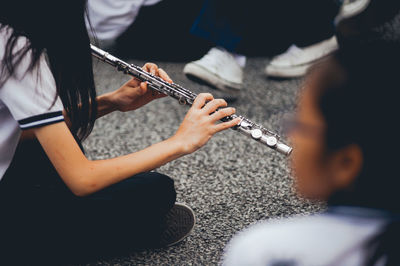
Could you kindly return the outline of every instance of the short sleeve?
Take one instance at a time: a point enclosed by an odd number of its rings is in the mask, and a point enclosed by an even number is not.
[[[21,129],[27,129],[42,126],[58,122],[65,120],[62,113],[63,106],[59,97],[57,97],[55,81],[43,54],[38,63],[32,71],[26,71],[28,70],[32,53],[28,52],[16,69],[14,75],[7,79],[0,90],[0,99],[9,110],[11,114],[18,123]],[[26,39],[20,38],[21,40],[26,42]]]
[[[90,20],[90,25],[86,20],[89,32],[93,28],[96,34],[96,37],[102,40],[112,40],[116,38],[128,28],[135,20],[141,7],[153,5],[161,1],[162,0],[132,0],[128,1],[124,0],[88,0],[88,12]]]

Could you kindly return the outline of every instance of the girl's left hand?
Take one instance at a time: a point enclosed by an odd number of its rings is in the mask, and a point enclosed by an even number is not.
[[[109,98],[112,103],[117,110],[124,112],[134,110],[146,104],[155,99],[160,98],[167,96],[167,95],[148,89],[147,82],[142,82],[135,78],[133,78],[115,91],[110,93]],[[156,76],[158,76],[167,82],[172,84],[172,81],[166,72],[153,63],[147,63],[143,66],[143,70],[144,70]]]

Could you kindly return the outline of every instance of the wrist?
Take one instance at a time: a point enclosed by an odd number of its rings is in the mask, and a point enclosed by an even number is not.
[[[106,93],[97,97],[97,102],[98,108],[97,113],[98,111],[98,117],[100,117],[117,110],[116,106],[113,101],[112,98],[112,93]]]
[[[185,143],[179,139],[180,138],[175,135],[166,140],[168,143],[170,145],[176,149],[176,153],[180,156],[183,156],[188,154],[191,153],[189,149]]]

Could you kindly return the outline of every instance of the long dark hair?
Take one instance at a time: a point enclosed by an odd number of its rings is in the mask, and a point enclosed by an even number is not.
[[[367,45],[344,49],[342,48],[325,62],[315,66],[312,71],[318,73],[315,89],[318,104],[327,126],[326,135],[326,154],[338,150],[350,144],[357,144],[363,151],[363,166],[360,174],[350,187],[334,193],[328,201],[328,205],[337,205],[358,206],[385,210],[393,214],[393,218],[382,232],[366,243],[366,249],[368,254],[367,265],[373,265],[381,259],[385,259],[387,265],[400,265],[400,255],[397,251],[398,241],[400,237],[400,224],[397,217],[400,212],[400,195],[397,184],[399,178],[397,153],[399,149],[398,132],[397,128],[399,99],[395,97],[400,87],[400,45],[391,43],[372,43]]]
[[[23,0],[21,1],[4,1],[0,9],[0,30],[8,29],[12,32],[7,42],[1,70],[0,87],[10,76],[14,75],[16,69],[24,56],[30,52],[32,56],[28,71],[32,71],[39,62],[39,59],[44,52],[47,56],[48,61],[56,83],[57,92],[72,123],[71,132],[81,140],[87,136],[93,127],[97,109],[96,100],[96,94],[93,75],[88,33],[85,24],[86,0],[63,1],[41,0],[34,1]],[[17,51],[16,45],[18,40],[22,35],[29,40],[25,46]]]

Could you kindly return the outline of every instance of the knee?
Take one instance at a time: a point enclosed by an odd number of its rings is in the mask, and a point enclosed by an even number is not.
[[[159,203],[167,207],[172,207],[175,202],[176,198],[176,192],[173,179],[165,175],[159,173],[153,172],[149,173],[146,174],[150,175],[147,178],[151,179],[151,183],[153,184],[152,188],[153,188],[155,193],[150,193],[154,195]]]
[[[172,207],[175,202],[176,198],[176,193],[174,185],[174,180],[167,176],[156,172],[144,172],[146,173],[141,173],[123,182],[123,190],[127,190],[122,194],[119,188],[118,194],[120,197],[139,198],[142,202],[144,201],[148,206],[152,205],[155,207],[159,207],[168,209]],[[124,194],[125,196],[120,195]]]
[[[176,193],[174,185],[174,180],[167,176],[156,172],[144,172],[146,173],[141,173],[114,185],[108,189],[105,190],[106,196],[109,195],[116,202],[125,206],[127,204],[131,204],[137,208],[151,209],[163,211],[168,210],[174,205],[176,198]],[[103,196],[103,194],[99,194],[99,196]],[[137,203],[141,202],[141,204]]]

